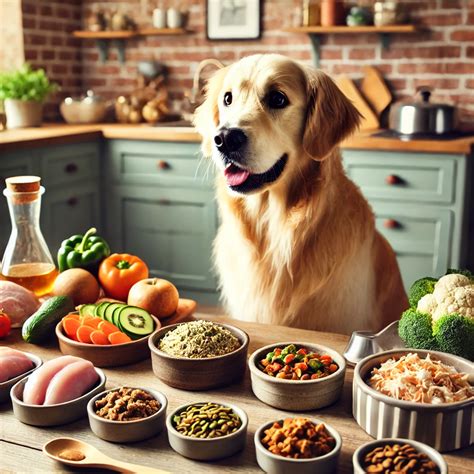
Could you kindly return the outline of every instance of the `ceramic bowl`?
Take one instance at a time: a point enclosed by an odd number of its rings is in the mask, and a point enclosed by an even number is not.
[[[307,342],[293,342],[281,342],[265,346],[255,351],[250,357],[248,363],[250,370],[252,390],[257,398],[270,406],[287,411],[305,411],[317,409],[327,406],[335,402],[341,397],[346,367],[345,359],[336,351],[325,346]],[[268,375],[258,368],[258,363],[265,355],[276,347],[284,347],[292,343],[298,347],[303,346],[317,353],[330,355],[340,368],[331,375],[319,379],[311,380],[291,380],[279,379]]]
[[[0,404],[6,402],[10,400],[10,391],[13,386],[20,380],[25,377],[26,377],[42,365],[42,360],[37,356],[27,352],[23,353],[34,363],[34,367],[28,371],[21,374],[11,379],[4,382],[0,383]]]
[[[328,424],[324,423],[327,430],[336,442],[335,448],[330,452],[322,456],[308,459],[293,459],[274,454],[264,447],[261,440],[264,436],[264,431],[270,428],[274,423],[274,421],[264,424],[257,429],[254,436],[254,441],[256,449],[256,455],[258,464],[263,471],[272,474],[285,474],[289,473],[296,474],[314,474],[312,473],[324,474],[335,473],[337,470],[337,465],[342,446],[342,439],[338,432]],[[322,420],[310,418],[311,421],[316,424],[322,423]],[[281,423],[284,420],[275,420]]]
[[[386,438],[403,438],[415,440],[426,444],[442,452],[461,448],[469,446],[472,441],[472,434],[474,430],[474,398],[455,403],[435,404],[425,404],[398,400],[383,394],[369,386],[366,382],[373,368],[377,367],[390,358],[398,358],[409,353],[417,353],[422,359],[429,354],[433,360],[437,360],[454,367],[459,371],[470,375],[470,384],[474,384],[474,367],[473,363],[465,359],[446,353],[431,351],[410,349],[401,350],[397,349],[380,353],[366,357],[357,364],[354,371],[353,390],[353,415],[358,424],[370,435],[377,439]]]
[[[139,420],[127,421],[119,421],[109,420],[101,417],[96,414],[94,409],[94,405],[96,401],[104,397],[107,393],[118,390],[121,387],[116,388],[102,392],[90,399],[87,405],[87,412],[91,429],[95,435],[102,439],[112,442],[120,443],[135,442],[144,440],[152,437],[160,433],[165,428],[166,412],[168,402],[166,396],[160,392],[152,389],[137,387],[147,392],[155,398],[161,405],[159,411],[150,416]]]
[[[249,340],[248,334],[238,328],[230,325],[218,323],[219,325],[227,329],[240,340],[241,346],[234,351],[222,356],[207,358],[199,358],[193,359],[176,357],[159,350],[157,346],[160,339],[168,332],[176,328],[178,324],[167,326],[152,334],[149,340],[149,345],[151,352],[152,365],[154,374],[163,382],[170,386],[186,390],[205,390],[228,385],[240,379],[244,376]]]
[[[240,417],[242,424],[238,430],[228,435],[216,438],[195,438],[186,436],[178,432],[173,425],[173,420],[174,416],[180,413],[189,406],[199,402],[195,402],[191,404],[186,404],[179,407],[167,417],[166,421],[169,443],[174,450],[185,457],[197,460],[206,461],[220,459],[231,456],[244,448],[248,424],[248,416],[243,410],[233,404],[216,402],[222,405],[230,408]]]
[[[24,387],[28,377],[24,378],[15,384],[12,388],[10,394],[12,402],[14,415],[23,423],[36,426],[55,426],[70,423],[86,416],[87,412],[87,403],[93,396],[103,391],[105,387],[106,377],[102,370],[95,368],[99,376],[99,380],[93,388],[80,397],[70,401],[53,405],[34,405],[24,403],[22,398]]]
[[[420,453],[426,454],[438,467],[441,474],[448,474],[448,468],[445,460],[436,450],[423,443],[411,440],[398,438],[387,438],[384,439],[368,442],[359,447],[354,453],[352,458],[354,471],[355,474],[365,474],[365,470],[363,466],[364,459],[367,454],[378,447],[384,447],[385,445],[404,444],[408,444],[415,448]]]

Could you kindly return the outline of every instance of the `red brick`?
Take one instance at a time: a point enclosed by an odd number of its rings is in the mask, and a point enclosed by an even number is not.
[[[349,51],[349,59],[362,60],[371,59],[375,59],[375,51],[372,47],[371,49],[367,48],[354,48]]]
[[[450,74],[474,74],[474,63],[447,63],[446,66],[446,72]]]
[[[28,15],[23,15],[23,21],[22,19],[23,28],[26,29],[31,29],[36,28],[37,23],[35,17],[27,16]]]
[[[68,72],[68,69],[66,65],[62,64],[54,64],[51,69],[54,75],[55,74],[64,74]]]
[[[468,46],[466,50],[466,56],[469,58],[474,58],[474,46]]]
[[[22,3],[22,12],[24,13],[31,14],[35,15],[37,12],[37,7],[35,3],[30,1],[27,1],[23,0]]]
[[[474,29],[472,30],[458,30],[451,33],[451,40],[458,41],[466,42],[470,42],[474,41]]]
[[[420,24],[428,26],[440,26],[457,25],[461,24],[462,20],[462,15],[460,10],[459,13],[444,13],[440,10],[439,14],[430,14],[424,15],[420,17]]]
[[[25,59],[26,61],[30,61],[37,60],[38,56],[38,52],[35,50],[31,49],[27,49],[25,52]]]
[[[44,16],[52,16],[53,13],[52,8],[51,6],[47,5],[43,6],[41,6],[40,10],[40,14]]]
[[[51,60],[55,59],[55,51],[53,50],[45,50],[41,51],[41,59],[44,60]]]
[[[433,78],[435,79],[429,78],[420,79],[416,77],[413,82],[415,88],[417,87],[426,85],[431,87],[436,90],[445,89],[457,89],[459,86],[459,79]]]
[[[404,74],[417,74],[424,73],[441,74],[446,72],[446,64],[442,63],[403,63],[398,65],[397,72]]]
[[[474,89],[474,79],[468,79],[466,82],[466,87],[470,89]]]

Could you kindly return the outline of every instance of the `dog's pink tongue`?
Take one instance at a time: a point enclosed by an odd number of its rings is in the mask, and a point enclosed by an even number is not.
[[[224,170],[224,174],[228,185],[231,186],[237,186],[241,184],[246,181],[246,180],[250,174],[248,171],[239,168],[231,165]]]

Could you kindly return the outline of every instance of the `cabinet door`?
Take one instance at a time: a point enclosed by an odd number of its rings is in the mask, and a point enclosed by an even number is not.
[[[42,207],[41,224],[43,233],[49,248],[54,258],[62,241],[74,234],[82,234],[87,231],[90,227],[96,227],[100,233],[100,208],[99,195],[96,182],[81,185],[77,185],[68,189],[50,190],[45,193]]]
[[[112,244],[117,251],[125,251],[140,256],[148,263],[151,274],[173,281],[179,289],[192,289],[215,290],[216,284],[211,268],[212,242],[216,232],[217,213],[212,190],[175,188],[160,188],[129,185],[127,186],[114,186],[108,201],[108,235],[112,236]]]

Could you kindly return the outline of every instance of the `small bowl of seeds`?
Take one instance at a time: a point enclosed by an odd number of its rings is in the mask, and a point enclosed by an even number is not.
[[[448,470],[446,462],[440,453],[433,448],[423,443],[417,441],[399,438],[386,438],[369,442],[361,446],[354,452],[353,459],[354,474],[370,473],[403,472],[409,474],[447,474]]]
[[[162,381],[170,386],[185,390],[206,390],[224,386],[239,381],[245,373],[249,338],[245,332],[235,326],[204,320],[193,321],[164,327],[153,334],[149,340],[153,372]]]
[[[192,459],[206,461],[220,459],[230,456],[242,450],[245,444],[248,422],[248,416],[243,410],[233,404],[214,402],[199,402],[190,404],[182,405],[167,417],[166,424],[169,442],[172,448],[181,455]]]

